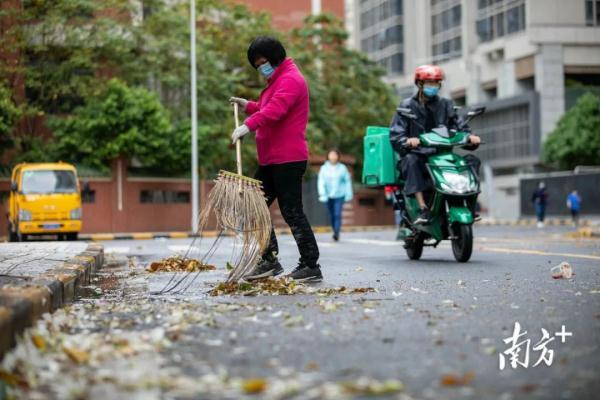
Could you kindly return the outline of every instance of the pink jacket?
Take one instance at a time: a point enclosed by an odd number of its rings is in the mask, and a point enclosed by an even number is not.
[[[249,101],[246,108],[246,112],[249,116],[244,123],[252,131],[256,131],[257,155],[260,166],[308,160],[309,154],[305,135],[309,114],[309,96],[308,87],[303,76],[291,58],[286,58],[275,70],[266,87],[261,93],[258,102]]]

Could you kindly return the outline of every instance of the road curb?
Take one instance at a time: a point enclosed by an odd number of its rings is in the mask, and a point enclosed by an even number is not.
[[[95,243],[90,243],[84,252],[80,253],[60,266],[45,272],[35,279],[19,284],[9,284],[0,288],[0,360],[16,343],[17,337],[28,327],[29,327],[46,312],[52,312],[66,304],[73,302],[82,286],[88,284],[92,275],[101,267],[104,261],[104,250],[102,245]]]
[[[534,226],[537,224],[537,220],[535,218],[509,219],[503,219],[485,218],[476,224],[483,226]],[[544,220],[546,226],[571,226],[573,221],[569,218],[548,218]],[[580,220],[579,226],[585,227],[589,227],[593,225],[591,221],[587,220]]]

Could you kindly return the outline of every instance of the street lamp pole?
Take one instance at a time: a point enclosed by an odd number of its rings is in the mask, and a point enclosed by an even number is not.
[[[199,196],[198,161],[197,116],[197,98],[196,44],[196,9],[195,0],[190,0],[190,45],[191,53],[190,57],[191,63],[190,67],[191,69],[191,149],[192,197],[192,210],[191,227],[192,233],[197,233]]]

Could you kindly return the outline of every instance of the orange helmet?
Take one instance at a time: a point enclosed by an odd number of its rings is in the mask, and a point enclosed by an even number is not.
[[[436,81],[440,81],[444,79],[444,75],[443,71],[439,66],[433,65],[423,65],[416,68],[414,78],[415,85],[419,81],[424,81],[429,80]]]

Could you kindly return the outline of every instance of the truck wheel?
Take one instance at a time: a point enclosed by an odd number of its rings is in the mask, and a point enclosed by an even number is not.
[[[473,234],[471,225],[466,225],[460,224],[457,229],[455,228],[456,239],[452,239],[452,248],[455,259],[459,262],[467,262],[470,258],[472,254],[473,244]]]
[[[78,239],[78,233],[69,233],[67,234],[66,235],[66,240],[71,241],[77,241]]]
[[[16,232],[13,232],[9,223],[8,228],[8,241],[11,242],[17,242],[19,238]]]
[[[423,247],[424,239],[421,235],[417,235],[414,239],[408,240],[405,243],[405,247],[407,255],[411,260],[418,260],[421,258],[423,251]]]

